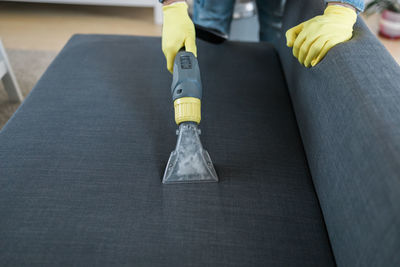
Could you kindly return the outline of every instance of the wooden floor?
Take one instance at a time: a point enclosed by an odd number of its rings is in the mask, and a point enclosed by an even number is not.
[[[161,26],[153,24],[153,12],[151,8],[122,7],[107,7],[72,5],[44,4],[32,3],[20,3],[0,2],[0,36],[6,48],[13,49],[36,50],[46,50],[59,51],[73,34],[78,33],[90,33],[121,34],[155,36],[161,35]]]

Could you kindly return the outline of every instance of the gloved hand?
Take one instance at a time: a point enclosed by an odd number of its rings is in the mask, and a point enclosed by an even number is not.
[[[356,12],[350,8],[336,5],[330,5],[325,10],[324,15],[317,16],[286,31],[287,47],[293,47],[293,54],[298,60],[302,64],[307,67],[314,66],[320,62],[331,48],[340,43],[347,41],[352,37],[353,27],[357,18]]]
[[[172,4],[163,7],[163,11],[164,19],[162,37],[162,50],[166,58],[168,70],[172,73],[175,56],[182,47],[185,47],[186,51],[191,52],[197,57],[197,50],[195,40],[195,29],[194,25],[189,16],[187,11],[188,7],[185,2],[180,2]]]

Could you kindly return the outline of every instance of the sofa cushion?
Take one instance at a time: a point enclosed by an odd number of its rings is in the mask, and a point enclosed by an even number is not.
[[[204,87],[202,133],[202,141],[212,157],[220,179],[218,184],[161,185],[161,178],[168,158],[176,143],[172,102],[170,94],[171,75],[166,71],[159,38],[116,36],[81,35],[73,37],[49,68],[21,107],[0,133],[0,262],[15,266],[24,264],[44,266],[65,265],[194,266],[332,266],[334,262],[318,201],[316,197],[278,56],[271,45],[228,42],[219,46],[199,42],[199,59]]]
[[[400,102],[400,67],[359,17],[354,29],[354,35],[350,41],[332,48],[321,62],[313,68],[309,69],[302,67],[293,56],[291,49],[287,48],[285,37],[278,41],[276,45],[280,56],[315,187],[321,205],[336,261],[339,266],[400,266]],[[287,0],[282,33],[299,23],[322,13],[326,3],[321,0]]]

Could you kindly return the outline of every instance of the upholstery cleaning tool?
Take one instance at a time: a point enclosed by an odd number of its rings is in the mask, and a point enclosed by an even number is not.
[[[179,183],[218,182],[218,178],[209,154],[202,146],[200,139],[200,130],[198,126],[201,119],[201,109],[202,87],[199,68],[197,59],[192,53],[181,50],[177,55],[174,62],[173,79],[171,89],[172,97],[174,102],[175,120],[179,127],[177,131],[178,138],[175,150],[170,155],[163,178],[163,184]]]

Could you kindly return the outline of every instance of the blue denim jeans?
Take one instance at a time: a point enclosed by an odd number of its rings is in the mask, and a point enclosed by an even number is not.
[[[229,33],[234,8],[235,0],[195,0],[193,18],[194,23],[198,24],[205,27],[216,29],[226,34]],[[282,17],[286,0],[256,0],[258,10],[260,29],[260,41],[271,41],[280,36],[280,31],[282,24]]]
[[[235,0],[195,0],[193,18],[194,23],[198,24],[205,27],[216,29],[226,34],[229,33],[234,8]],[[260,28],[260,41],[272,41],[279,37],[280,35],[282,24],[282,19],[286,0],[256,0],[258,12]],[[335,0],[337,2],[341,2],[350,4],[357,8],[361,12],[364,8],[364,0]],[[326,2],[332,2],[333,0],[326,0]]]

